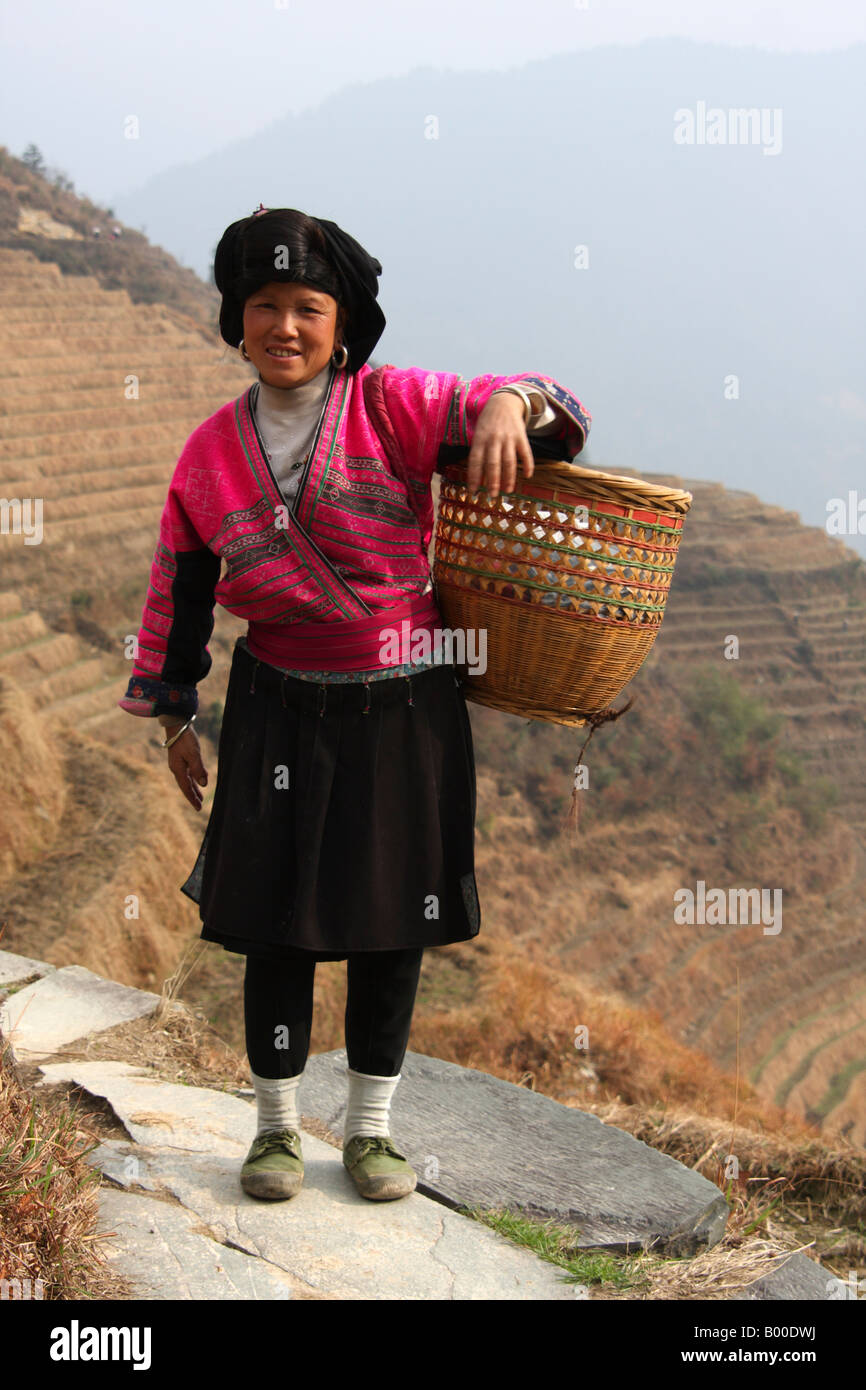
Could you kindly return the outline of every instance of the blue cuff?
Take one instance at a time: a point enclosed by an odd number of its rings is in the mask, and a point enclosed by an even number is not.
[[[170,714],[186,720],[198,711],[198,694],[196,686],[163,681],[158,679],[142,676],[132,676],[129,682],[125,696],[117,702],[118,706],[135,715],[154,717],[164,714]]]

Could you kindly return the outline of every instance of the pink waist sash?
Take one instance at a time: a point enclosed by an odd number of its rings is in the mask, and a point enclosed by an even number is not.
[[[254,657],[281,669],[324,670],[339,672],[387,669],[435,652],[434,629],[442,627],[442,619],[432,591],[425,594],[413,596],[396,606],[360,618],[342,621],[289,624],[250,622],[247,634],[247,647]],[[430,636],[423,649],[417,633],[426,631]],[[387,642],[390,648],[382,661],[381,649]]]

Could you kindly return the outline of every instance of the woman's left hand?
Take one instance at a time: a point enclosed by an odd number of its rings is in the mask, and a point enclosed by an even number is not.
[[[468,462],[467,487],[470,492],[477,491],[482,481],[494,500],[501,489],[503,493],[512,492],[516,486],[518,457],[522,463],[524,475],[529,478],[535,468],[527,431],[524,424],[524,409],[522,400],[514,393],[504,393],[491,396],[478,418],[472,440]]]

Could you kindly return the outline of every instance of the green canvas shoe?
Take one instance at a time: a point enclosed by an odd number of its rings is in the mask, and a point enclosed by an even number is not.
[[[279,1200],[293,1197],[301,1189],[304,1173],[304,1166],[299,1132],[289,1129],[267,1131],[255,1138],[241,1170],[240,1182],[244,1191],[258,1198]]]
[[[362,1196],[375,1200],[389,1200],[402,1197],[412,1192],[416,1188],[417,1175],[404,1156],[397,1151],[390,1137],[358,1135],[353,1137],[343,1148],[343,1162]]]

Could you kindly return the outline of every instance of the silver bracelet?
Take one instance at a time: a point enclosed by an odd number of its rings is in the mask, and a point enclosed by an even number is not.
[[[490,395],[507,392],[518,396],[521,400],[524,406],[524,426],[526,426],[534,413],[528,394],[525,390],[515,385],[508,385],[494,390]]]
[[[164,748],[171,748],[174,744],[191,725],[197,719],[194,713],[189,720],[185,723],[171,739],[164,741],[160,746]]]

